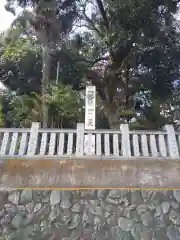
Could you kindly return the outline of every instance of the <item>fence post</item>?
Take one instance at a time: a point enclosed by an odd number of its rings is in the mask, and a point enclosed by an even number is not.
[[[177,144],[176,137],[173,125],[165,125],[165,129],[167,132],[167,137],[168,149],[170,156],[170,157],[174,159],[179,158],[178,146]]]
[[[28,156],[32,156],[35,155],[36,150],[37,146],[38,138],[38,132],[40,124],[39,122],[33,122],[31,128],[30,132],[30,136],[28,144],[27,154]]]
[[[84,152],[84,123],[77,123],[77,128],[76,143],[76,156],[83,156]]]
[[[121,141],[122,155],[126,157],[131,157],[130,139],[129,130],[129,125],[127,124],[122,124],[121,123],[120,128],[122,135]]]

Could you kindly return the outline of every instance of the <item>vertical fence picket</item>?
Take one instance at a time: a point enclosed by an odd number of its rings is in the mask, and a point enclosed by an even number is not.
[[[41,143],[40,148],[40,155],[44,155],[46,153],[47,141],[47,133],[42,133]]]
[[[13,156],[15,154],[17,141],[18,139],[18,132],[14,132],[12,136],[10,148],[9,153],[9,155]]]
[[[27,144],[27,134],[25,131],[23,134],[22,132],[20,143],[18,154],[20,155],[24,155],[26,150]]]
[[[158,155],[157,147],[156,142],[155,135],[152,135],[151,133],[150,138],[150,145],[151,153],[153,157],[157,157]]]
[[[28,146],[27,155],[30,156],[31,156],[35,155],[37,146],[39,129],[40,124],[37,122],[33,122],[32,125],[30,135]]]
[[[164,135],[159,135],[158,138],[159,147],[160,155],[163,157],[167,157],[167,151],[165,142]]]
[[[177,139],[178,139],[179,152],[180,155],[180,134],[179,134]]]
[[[142,134],[141,137],[141,142],[142,152],[143,156],[149,156],[148,145],[147,139],[147,135],[146,134]]]
[[[85,134],[84,143],[84,153],[88,155],[94,155],[95,153],[95,135],[91,134],[87,134],[86,136]]]
[[[2,143],[0,153],[2,155],[6,155],[7,148],[9,137],[9,132],[5,132],[4,134]]]
[[[119,147],[118,134],[113,134],[113,153],[115,156],[119,156]]]
[[[105,152],[105,156],[109,156],[110,154],[110,147],[109,138],[109,134],[105,134],[104,137],[104,144]]]
[[[77,126],[76,142],[76,156],[83,156],[84,152],[84,124],[82,123],[78,123]]]
[[[179,154],[178,148],[177,144],[176,137],[173,125],[166,125],[165,128],[167,132],[167,140],[168,150],[171,158],[175,159],[179,158],[180,155]]]
[[[133,148],[134,156],[138,156],[136,157],[140,156],[139,143],[138,139],[138,135],[137,134],[133,134],[132,138],[133,142]]]
[[[97,156],[101,156],[102,152],[101,145],[101,134],[96,134],[96,154]]]
[[[64,133],[60,133],[59,138],[58,154],[58,155],[62,156],[64,153],[64,142],[65,138]]]
[[[56,133],[51,133],[50,137],[49,148],[48,154],[50,155],[54,155],[56,142]]]
[[[122,143],[121,147],[122,155],[126,157],[131,157],[130,139],[129,128],[128,124],[122,124],[120,127],[121,132],[122,136]]]
[[[68,155],[71,155],[73,151],[73,133],[68,133],[68,139],[67,152]]]

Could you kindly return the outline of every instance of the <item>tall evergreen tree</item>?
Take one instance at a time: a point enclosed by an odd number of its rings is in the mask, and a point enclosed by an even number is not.
[[[62,43],[65,37],[69,32],[72,28],[72,25],[76,15],[76,0],[68,0],[64,1],[60,0],[59,1],[53,0],[49,1],[43,0],[7,0],[6,9],[14,13],[16,5],[24,8],[25,9],[19,18],[17,18],[14,24],[20,24],[24,27],[21,30],[30,31],[34,34],[40,43],[42,50],[42,69],[41,88],[42,96],[45,96],[48,82],[50,75],[51,53],[53,51]],[[43,98],[42,104],[43,112],[43,127],[46,127],[48,122],[48,113],[46,105]],[[32,11],[27,11],[26,7],[30,7],[28,6],[32,7]]]
[[[88,15],[86,8],[87,4],[82,5],[83,9],[80,14],[80,17],[86,24],[91,31],[88,44],[89,52],[92,61],[90,70],[88,75],[91,81],[97,88],[104,106],[104,110],[112,128],[119,119],[120,112],[128,109],[132,109],[134,105],[133,95],[141,90],[150,90],[153,99],[159,98],[164,101],[171,93],[173,89],[173,83],[179,76],[179,33],[176,27],[176,20],[173,14],[177,13],[179,1],[166,1],[134,0],[128,1],[100,0],[96,0],[94,6],[92,13]],[[92,57],[92,52],[96,53]],[[87,39],[85,35],[84,41]]]

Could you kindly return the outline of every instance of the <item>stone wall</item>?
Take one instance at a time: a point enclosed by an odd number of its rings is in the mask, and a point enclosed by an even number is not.
[[[105,190],[93,191],[37,191],[26,190],[22,191],[0,191],[0,231],[1,239],[12,240],[92,240],[134,240],[180,240],[180,191],[157,192],[145,191],[135,191]]]

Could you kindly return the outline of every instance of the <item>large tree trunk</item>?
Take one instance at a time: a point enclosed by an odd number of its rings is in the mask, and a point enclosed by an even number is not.
[[[42,120],[43,128],[46,128],[48,124],[48,108],[46,102],[46,96],[45,98],[47,91],[47,84],[49,80],[50,70],[50,57],[48,45],[44,45],[42,48],[42,75],[41,84],[42,102]]]
[[[119,129],[120,127],[120,118],[118,110],[117,112],[112,111],[112,109],[108,104],[108,107],[106,103],[103,104],[103,109],[104,113],[109,125],[110,129]]]
[[[119,117],[118,115],[113,113],[110,113],[106,116],[109,124],[110,129],[114,129],[119,130],[120,126],[120,122]]]

